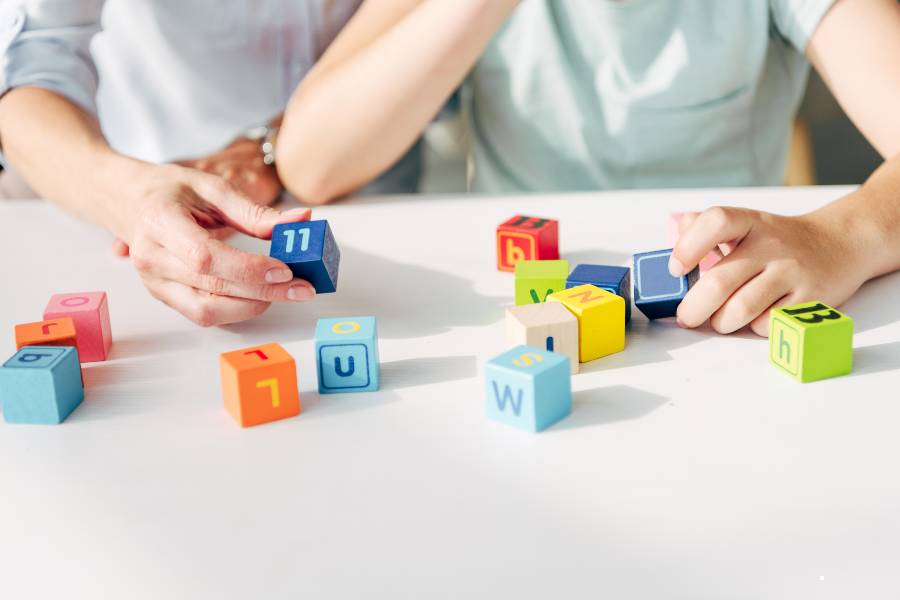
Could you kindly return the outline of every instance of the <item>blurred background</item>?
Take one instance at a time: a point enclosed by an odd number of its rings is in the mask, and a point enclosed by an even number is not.
[[[813,71],[803,103],[794,127],[786,179],[786,185],[808,185],[861,184],[883,160],[849,120],[819,77]],[[466,191],[467,169],[465,157],[465,139],[461,118],[455,118],[434,123],[426,133],[425,172],[421,191],[429,193],[446,193]]]

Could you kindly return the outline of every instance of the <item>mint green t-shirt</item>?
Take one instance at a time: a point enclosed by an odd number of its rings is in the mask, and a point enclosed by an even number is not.
[[[803,53],[811,36],[833,0],[524,0],[493,40],[467,80],[467,117],[472,135],[474,163],[473,191],[491,192],[764,185],[782,184],[791,124],[804,89],[810,67]]]

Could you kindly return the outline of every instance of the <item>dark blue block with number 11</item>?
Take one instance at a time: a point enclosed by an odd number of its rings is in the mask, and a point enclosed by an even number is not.
[[[270,252],[270,256],[284,262],[291,270],[295,277],[311,282],[317,293],[336,292],[340,259],[340,252],[327,221],[323,220],[310,221],[275,225],[273,231]]]

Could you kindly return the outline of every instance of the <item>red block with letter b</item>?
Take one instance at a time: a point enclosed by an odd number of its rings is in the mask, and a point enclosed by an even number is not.
[[[105,292],[86,292],[53,295],[44,311],[43,317],[44,321],[70,317],[75,323],[77,351],[81,362],[92,362],[103,361],[107,359],[112,342],[107,296]]]
[[[558,221],[549,219],[521,215],[517,215],[498,226],[496,234],[497,242],[497,265],[499,270],[504,271],[514,272],[516,263],[521,260],[555,260],[559,258],[558,233]]]

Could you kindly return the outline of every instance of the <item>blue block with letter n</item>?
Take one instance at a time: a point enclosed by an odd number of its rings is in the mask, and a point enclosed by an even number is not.
[[[270,251],[270,256],[284,262],[291,270],[295,277],[303,279],[311,283],[318,293],[336,292],[340,259],[340,252],[327,221],[323,220],[310,221],[275,225],[273,229]]]
[[[84,395],[80,366],[77,351],[74,347],[24,346],[0,367],[0,400],[5,420],[10,423],[35,424],[60,424],[82,402]]]
[[[675,316],[679,305],[699,277],[699,268],[695,267],[690,273],[680,277],[674,277],[670,274],[668,266],[672,249],[634,254],[634,304],[649,320]]]
[[[530,346],[522,345],[506,352],[489,361],[485,369],[487,404],[487,414],[489,418],[532,432],[537,432],[547,428],[570,414],[572,402],[570,364],[567,356]]]
[[[600,265],[580,264],[571,272],[566,281],[566,289],[588,284],[595,286],[620,296],[625,300],[625,323],[630,322],[632,301],[631,286],[631,272],[629,268],[625,267]]]
[[[321,394],[369,391],[379,390],[379,368],[377,344],[377,326],[375,317],[347,317],[339,318],[320,319],[317,323],[315,337],[315,347],[319,390]]]

